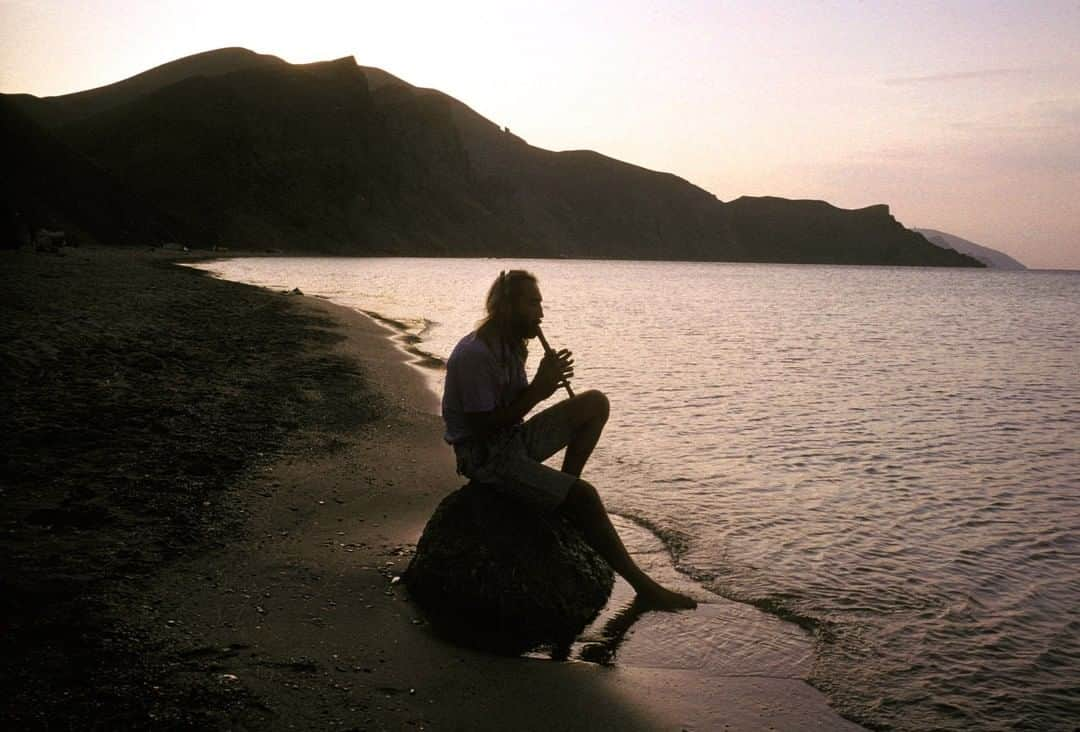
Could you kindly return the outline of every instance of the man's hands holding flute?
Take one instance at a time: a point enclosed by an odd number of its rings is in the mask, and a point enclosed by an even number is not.
[[[574,374],[572,353],[565,348],[558,351],[547,351],[541,360],[531,385],[542,400],[550,397],[555,391],[569,381]]]

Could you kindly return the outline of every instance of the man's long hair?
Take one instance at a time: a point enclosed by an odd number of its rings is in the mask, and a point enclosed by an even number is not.
[[[486,315],[477,325],[477,331],[483,329],[497,338],[499,350],[506,349],[520,358],[524,364],[528,354],[527,339],[515,337],[513,333],[513,324],[514,306],[525,282],[538,282],[534,274],[524,270],[502,271],[488,291],[485,304]]]

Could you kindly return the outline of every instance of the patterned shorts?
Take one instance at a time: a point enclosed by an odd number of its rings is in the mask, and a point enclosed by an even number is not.
[[[454,445],[459,473],[479,483],[489,484],[540,511],[549,512],[558,507],[565,499],[576,477],[545,465],[541,463],[566,447],[573,436],[567,401],[563,401],[538,413],[523,423],[501,432],[485,441],[470,440]]]

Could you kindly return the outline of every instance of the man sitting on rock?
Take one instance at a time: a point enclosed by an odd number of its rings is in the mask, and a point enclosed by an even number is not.
[[[477,329],[460,340],[448,360],[442,411],[447,429],[445,438],[455,449],[459,474],[508,494],[539,512],[559,511],[580,529],[585,539],[633,588],[649,606],[664,609],[695,608],[695,600],[667,589],[645,574],[627,553],[594,486],[579,477],[607,422],[609,403],[604,393],[591,389],[548,408],[523,421],[524,417],[573,375],[573,359],[566,349],[544,355],[531,384],[525,373],[528,340],[537,336],[543,316],[542,298],[535,275],[520,269],[501,273],[486,295],[486,316]],[[564,447],[566,451],[561,471],[541,463]]]

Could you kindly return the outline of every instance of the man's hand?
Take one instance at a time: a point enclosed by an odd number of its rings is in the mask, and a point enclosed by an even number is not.
[[[564,349],[559,352],[544,356],[539,365],[537,372],[528,388],[524,389],[511,404],[503,406],[489,412],[464,414],[474,435],[485,437],[492,432],[517,423],[540,402],[550,397],[563,381],[573,376],[573,361],[571,352]]]
[[[556,352],[546,353],[540,362],[538,369],[531,385],[541,400],[548,398],[559,388],[563,381],[567,381],[574,375],[572,354],[569,350],[563,349]]]

